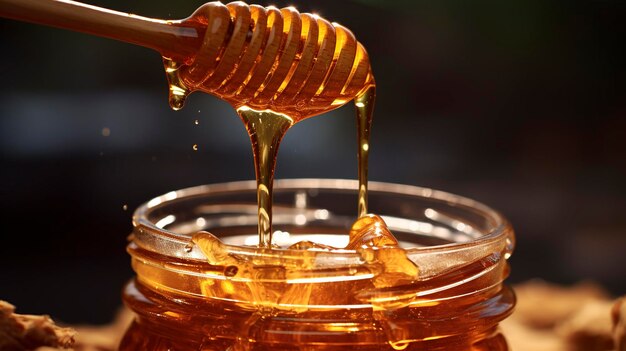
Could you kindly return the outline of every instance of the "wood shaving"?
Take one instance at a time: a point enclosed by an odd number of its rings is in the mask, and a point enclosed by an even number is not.
[[[48,316],[44,316],[22,315],[14,313],[15,307],[7,302],[0,300],[0,350],[7,351],[12,351],[33,350],[41,346],[47,346],[65,349],[72,347],[76,333],[72,328],[62,328],[55,325],[52,319]]]
[[[575,314],[582,306],[588,302],[599,301],[607,301],[609,298],[607,293],[600,287],[592,283],[586,282],[580,283],[570,287],[566,287],[548,283],[541,280],[531,280],[531,281],[515,286],[515,292],[518,300],[516,305],[514,317],[522,324],[534,328],[539,329],[543,328],[550,329]]]
[[[118,313],[115,319],[111,324],[103,326],[75,326],[77,332],[75,344],[71,351],[117,351],[120,341],[131,322],[134,316],[130,309],[122,308]],[[56,351],[60,349],[46,347],[37,349],[37,351]]]
[[[612,326],[611,319],[611,308],[613,303],[606,292],[597,285],[590,283],[580,283],[571,287],[560,286],[537,280],[533,280],[514,287],[518,299],[515,311],[511,317],[500,324],[512,350],[519,351],[611,351],[615,350],[613,341],[615,332],[618,328]],[[616,349],[620,351],[626,351],[626,349]]]
[[[568,350],[575,351],[600,351],[613,350],[612,329],[610,314],[613,303],[610,301],[588,301],[582,304],[576,312],[569,318],[560,322],[555,329],[556,333],[568,343]]]

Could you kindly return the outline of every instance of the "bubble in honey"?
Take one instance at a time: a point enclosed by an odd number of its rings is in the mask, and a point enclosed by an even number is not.
[[[236,275],[238,271],[239,270],[237,266],[230,265],[232,266],[227,266],[224,270],[224,275],[227,277],[232,277]]]
[[[199,125],[199,120],[197,119],[195,119],[194,122],[195,125]]]
[[[125,203],[122,207],[122,208],[124,211],[128,210],[128,205],[126,204]]]

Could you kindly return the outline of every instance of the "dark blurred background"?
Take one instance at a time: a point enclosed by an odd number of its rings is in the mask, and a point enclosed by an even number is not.
[[[536,277],[567,285],[582,280],[595,280],[615,294],[626,294],[626,54],[626,3],[618,1],[414,1],[353,0],[349,1],[292,1],[265,2],[261,5],[297,6],[300,11],[313,12],[349,27],[368,50],[379,87],[371,154],[371,180],[404,183],[442,189],[477,199],[503,212],[515,226],[519,243],[512,259],[512,283]],[[242,124],[228,105],[208,95],[193,94],[182,111],[172,112],[167,103],[166,81],[159,55],[147,49],[98,37],[0,19],[0,175],[2,230],[0,245],[0,298],[16,304],[23,313],[49,314],[67,323],[103,323],[109,321],[120,304],[120,288],[132,275],[125,246],[133,209],[148,199],[172,190],[207,183],[254,178],[249,142]],[[352,106],[347,106],[329,114],[304,121],[289,132],[281,148],[276,177],[356,178],[356,141]],[[202,1],[90,0],[91,4],[158,18],[184,18],[200,5]]]

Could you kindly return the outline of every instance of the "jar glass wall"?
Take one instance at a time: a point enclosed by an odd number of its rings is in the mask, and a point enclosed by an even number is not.
[[[256,182],[239,182],[196,187],[168,193],[139,207],[134,214],[134,229],[128,249],[136,276],[124,289],[124,302],[138,315],[120,345],[120,350],[305,350],[436,350],[509,350],[497,324],[511,313],[515,302],[514,293],[503,282],[509,271],[507,260],[514,247],[514,231],[500,214],[484,205],[469,199],[443,192],[411,186],[370,182],[369,206],[371,211],[381,216],[419,270],[416,281],[391,287],[377,287],[372,283],[380,269],[379,265],[368,263],[354,250],[303,250],[283,249],[294,243],[305,240],[342,248],[348,243],[348,233],[356,215],[357,181],[343,180],[304,179],[276,181],[274,191],[274,249],[257,248]],[[211,264],[199,248],[190,244],[191,235],[202,230],[211,232],[223,242],[217,254],[248,264],[244,267],[233,264]]]

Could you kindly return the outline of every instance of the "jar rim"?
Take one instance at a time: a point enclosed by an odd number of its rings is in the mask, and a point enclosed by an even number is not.
[[[500,213],[481,203],[462,196],[422,187],[389,183],[369,182],[370,198],[377,198],[378,205],[389,205],[385,213],[421,220],[426,217],[424,212],[432,208],[475,227],[479,235],[468,241],[449,244],[404,248],[405,257],[412,261],[417,270],[403,275],[406,261],[397,261],[398,257],[382,256],[369,259],[368,254],[354,250],[303,250],[275,248],[266,249],[255,246],[219,245],[216,249],[218,260],[209,260],[196,245],[190,247],[191,235],[182,233],[193,233],[195,218],[211,218],[207,212],[218,217],[243,214],[246,219],[253,217],[251,199],[256,193],[256,181],[242,181],[199,186],[170,192],[146,202],[135,211],[133,219],[135,230],[128,248],[139,285],[160,294],[165,292],[179,299],[192,298],[231,303],[247,310],[268,309],[275,311],[329,311],[339,309],[354,311],[411,306],[436,306],[441,302],[473,296],[483,296],[488,299],[470,307],[480,315],[495,303],[502,305],[492,311],[504,317],[512,308],[511,299],[500,299],[507,294],[501,286],[508,273],[508,258],[513,250],[514,236],[511,226]],[[358,181],[337,179],[289,179],[275,181],[274,194],[280,193],[280,203],[299,211],[327,204],[343,220],[349,210],[335,202],[338,197],[358,190]],[[317,198],[303,208],[297,206],[297,193],[304,190],[318,190]],[[244,212],[229,210],[221,212],[221,204],[237,206],[247,206]],[[404,232],[404,226],[396,225],[407,237],[427,231]],[[234,238],[226,229],[222,235],[215,233],[219,239]],[[221,223],[210,223],[207,228],[229,228]],[[174,214],[181,217],[162,221]],[[463,236],[461,228],[452,234]],[[382,214],[393,234],[399,238]],[[252,224],[247,222],[244,229],[248,230]],[[329,296],[317,292],[331,291]],[[337,222],[327,223],[334,229]],[[194,213],[185,216],[188,208]],[[165,228],[171,223],[173,230]],[[435,227],[441,223],[433,220]]]
[[[460,209],[473,211],[490,222],[491,230],[467,242],[458,242],[420,247],[412,247],[406,248],[407,255],[411,256],[420,255],[438,255],[453,251],[464,250],[484,246],[507,240],[507,251],[510,256],[514,243],[513,231],[507,219],[497,211],[484,204],[469,198],[434,189],[409,185],[379,182],[372,182],[368,183],[369,193],[395,194],[422,198],[441,202]],[[198,252],[185,252],[180,250],[190,243],[191,236],[174,232],[164,228],[164,223],[156,223],[148,219],[148,214],[176,201],[210,195],[226,195],[233,193],[256,191],[256,181],[236,181],[230,182],[197,186],[169,192],[148,201],[137,208],[133,216],[133,225],[135,229],[135,242],[137,234],[145,234],[142,240],[146,246],[164,248],[168,251],[178,247],[173,256],[201,260],[206,259]],[[274,182],[274,191],[296,190],[301,189],[334,190],[352,190],[357,191],[359,183],[355,180],[335,179],[281,179]],[[226,249],[239,254],[258,254],[258,248],[225,244]],[[263,249],[263,254],[276,253],[283,255],[299,250],[282,248]],[[361,257],[355,250],[331,250],[334,255],[354,256]]]

